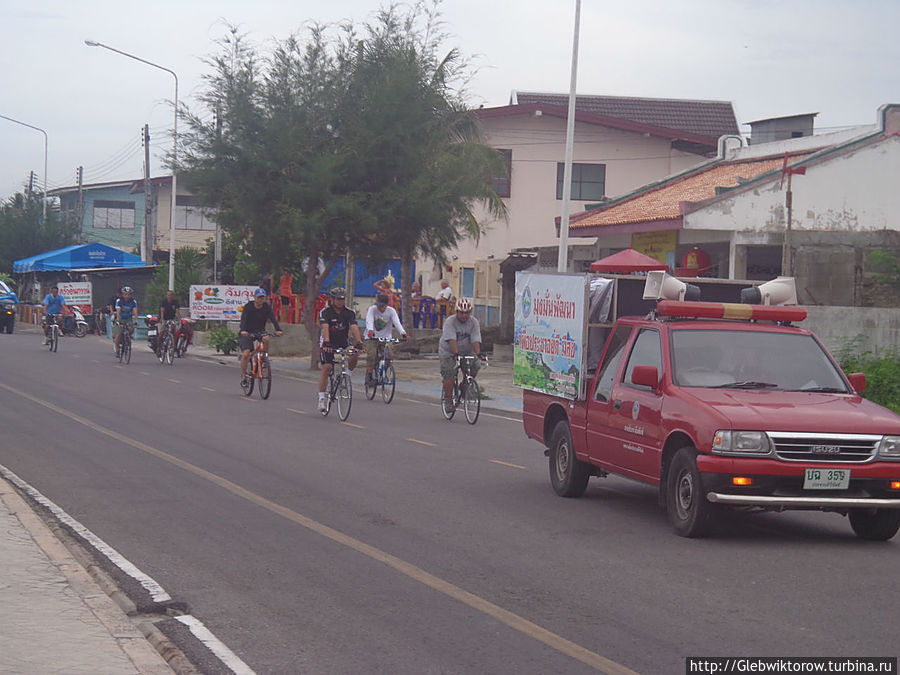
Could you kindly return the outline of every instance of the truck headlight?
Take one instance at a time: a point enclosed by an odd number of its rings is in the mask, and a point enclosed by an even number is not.
[[[766,455],[771,453],[771,444],[768,436],[765,432],[757,431],[744,431],[718,430],[714,436],[712,447],[712,452],[718,454],[743,454]]]
[[[880,458],[887,459],[900,460],[900,436],[884,436],[879,444],[877,453]]]

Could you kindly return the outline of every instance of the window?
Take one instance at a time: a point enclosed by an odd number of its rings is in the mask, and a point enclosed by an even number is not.
[[[511,160],[512,150],[506,149],[499,149],[496,151],[502,155],[505,170],[503,174],[498,176],[493,176],[490,181],[490,187],[501,197],[511,197]]]
[[[643,385],[636,385],[631,382],[632,373],[636,365],[652,366],[656,367],[658,373],[662,374],[661,350],[659,333],[654,330],[642,330],[635,341],[625,373],[624,384],[631,388],[650,391],[650,387]]]
[[[175,229],[188,230],[195,230],[216,231],[216,224],[209,216],[205,214],[197,198],[186,196],[178,196],[176,199],[176,207],[174,217]]]
[[[135,229],[135,202],[107,200],[94,200],[93,205],[93,227],[103,229]]]
[[[470,298],[474,297],[475,285],[475,267],[463,267],[461,270],[461,297],[465,297]]]
[[[620,360],[625,346],[632,330],[630,326],[619,326],[611,338],[602,363],[598,378],[598,382],[594,397],[594,400],[608,402]]]
[[[576,200],[604,200],[605,186],[605,164],[572,164],[571,199]],[[557,199],[562,199],[564,171],[564,163],[557,163]]]

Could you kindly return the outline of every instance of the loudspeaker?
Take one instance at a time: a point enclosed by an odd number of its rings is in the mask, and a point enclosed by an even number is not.
[[[671,300],[700,300],[700,290],[698,286],[691,284],[687,284],[669,275],[663,270],[648,272],[643,295],[643,300],[656,300],[660,299]]]
[[[741,293],[741,302],[751,304],[780,305],[798,305],[797,299],[795,281],[793,277],[780,276],[772,280],[755,287],[743,289]]]

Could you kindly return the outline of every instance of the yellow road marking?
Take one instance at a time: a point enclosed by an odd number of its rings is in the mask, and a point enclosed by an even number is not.
[[[412,438],[409,438],[405,440],[415,443],[431,447],[436,447],[436,444],[434,443],[429,442],[416,439]]]
[[[140,374],[145,376],[149,376],[151,374],[148,372],[140,371]]]
[[[176,379],[173,379],[169,378],[168,381],[174,383],[180,383],[180,381]]]
[[[365,429],[365,427],[363,426],[347,422],[342,422],[343,425],[348,426],[359,429]]]
[[[371,559],[382,563],[399,573],[493,618],[501,623],[601,672],[611,675],[638,675],[635,671],[585,648],[481,597],[467,591],[410,563],[259,495],[227,479],[149,445],[91,421],[59,406],[16,389],[0,382],[0,388],[17,395],[119,442],[180,468],[217,486],[232,494],[271,512]]]
[[[523,470],[527,470],[527,467],[506,462],[492,459],[493,460],[488,460],[492,463],[509,467]]]
[[[305,415],[308,414],[306,411],[288,408],[287,410],[294,413],[301,414]]]
[[[82,357],[78,354],[72,354],[70,355],[74,358],[80,358]]]
[[[201,389],[212,392],[213,392],[217,391],[213,388],[208,387],[204,386],[201,386]]]

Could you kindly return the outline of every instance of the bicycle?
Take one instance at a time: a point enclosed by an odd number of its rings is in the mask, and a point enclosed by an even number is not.
[[[380,354],[377,359],[374,372],[370,381],[367,377],[365,384],[365,394],[368,400],[373,400],[380,385],[384,404],[390,404],[394,396],[395,390],[395,370],[392,364],[392,357],[389,346],[400,341],[394,338],[378,338]]]
[[[275,335],[267,332],[249,335],[256,345],[250,355],[249,366],[250,370],[242,375],[241,386],[244,396],[252,395],[256,381],[259,380],[257,390],[261,399],[268,399],[271,391],[272,375],[268,353],[264,346],[263,337]]]
[[[132,336],[133,326],[122,325],[121,338],[117,353],[117,357],[120,363],[129,364],[130,362],[132,351]],[[121,325],[122,322],[114,321],[114,325]]]
[[[47,319],[48,323],[47,344],[49,351],[53,352],[57,352],[60,330],[57,321],[57,315],[53,314],[54,315],[48,315]]]
[[[156,354],[160,362],[172,365],[174,358],[175,349],[174,338],[175,322],[168,319],[165,323],[165,331],[157,345]]]
[[[329,382],[325,400],[325,409],[321,411],[323,417],[329,414],[333,402],[337,401],[338,414],[341,421],[346,421],[349,415],[352,403],[352,384],[350,376],[346,371],[346,362],[348,357],[358,351],[351,347],[346,348],[337,348],[333,349],[334,357],[334,363],[329,374]],[[339,372],[336,366],[340,365]]]
[[[475,361],[480,356],[472,355],[456,355],[456,365],[454,375],[453,391],[451,400],[447,402],[442,391],[441,404],[443,416],[450,421],[454,416],[457,408],[462,404],[467,422],[473,425],[477,422],[480,412],[481,395],[480,388],[474,375],[471,371]],[[486,359],[482,359],[485,365],[487,365]]]

